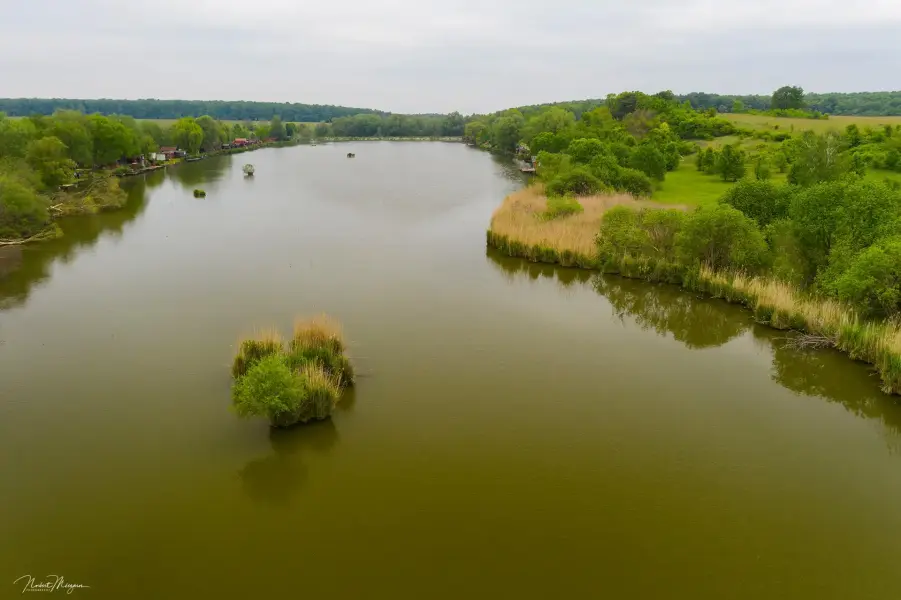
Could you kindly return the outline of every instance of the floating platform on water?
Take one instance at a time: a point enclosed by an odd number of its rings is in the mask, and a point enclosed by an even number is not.
[[[246,176],[253,176],[255,171],[254,165],[250,164],[245,164],[243,168],[243,171]]]

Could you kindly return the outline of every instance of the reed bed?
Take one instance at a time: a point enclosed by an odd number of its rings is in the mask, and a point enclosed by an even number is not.
[[[583,210],[578,213],[551,219],[543,218],[547,207],[547,199],[541,185],[533,185],[509,195],[494,213],[487,234],[488,244],[512,256],[525,258],[534,262],[557,263],[567,266],[576,266],[586,268],[596,268],[595,251],[596,238],[603,214],[615,206],[627,205],[637,208],[647,207],[685,209],[680,206],[669,205],[665,207],[651,201],[639,200],[628,194],[602,194],[577,198]]]
[[[686,278],[685,287],[733,302],[739,302],[751,309],[757,322],[779,329],[792,329],[811,337],[819,347],[828,345],[847,353],[853,359],[873,364],[881,374],[883,392],[901,395],[901,325],[895,321],[874,322],[862,320],[852,308],[836,301],[811,297],[783,282],[765,277],[750,277],[743,274],[720,273],[702,265],[695,278]]]
[[[901,395],[901,321],[870,322],[862,320],[852,308],[837,301],[812,297],[787,283],[773,278],[715,271],[709,267],[691,268],[646,257],[623,257],[601,264],[597,256],[596,240],[603,214],[614,206],[624,206],[686,209],[681,206],[664,206],[622,194],[578,198],[584,212],[549,220],[540,218],[548,205],[540,187],[534,186],[509,195],[494,213],[487,235],[488,244],[509,255],[532,261],[595,269],[654,282],[667,282],[750,308],[757,322],[782,330],[794,330],[811,338],[806,347],[831,346],[848,354],[853,359],[873,364],[881,375],[883,392]]]

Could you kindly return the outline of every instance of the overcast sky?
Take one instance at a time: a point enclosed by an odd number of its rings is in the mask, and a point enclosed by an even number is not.
[[[688,0],[333,0],[0,0],[0,95],[6,97],[163,98],[283,101],[376,108],[396,112],[487,112],[518,105],[599,97],[624,90],[737,93],[767,93],[784,84],[800,85],[810,92],[901,89],[901,0]]]

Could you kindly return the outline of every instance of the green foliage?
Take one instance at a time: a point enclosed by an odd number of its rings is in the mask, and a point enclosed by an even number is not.
[[[242,342],[234,359],[232,367],[232,373],[233,377],[238,378],[246,374],[248,370],[265,357],[282,353],[283,349],[282,343],[278,338],[268,337],[260,340],[252,339],[247,339]]]
[[[577,163],[584,164],[590,163],[593,158],[605,154],[607,151],[604,143],[597,139],[591,139],[581,138],[572,141],[569,145],[565,152]]]
[[[517,118],[513,116],[505,116],[498,119],[492,127],[492,133],[497,149],[507,152],[513,152],[521,139],[522,118]]]
[[[35,114],[49,115],[58,110],[78,110],[86,114],[97,113],[108,115],[123,113],[138,119],[177,119],[185,115],[209,115],[216,120],[243,121],[267,121],[277,114],[287,121],[310,123],[323,122],[346,116],[368,113],[383,115],[388,114],[371,109],[325,105],[289,103],[236,101],[170,100],[72,99],[56,99],[19,98],[15,99],[0,99],[0,111],[17,116],[27,116]]]
[[[718,153],[713,147],[708,147],[702,152],[703,158],[702,162],[703,170],[706,174],[712,174],[716,173],[718,158]]]
[[[796,236],[793,222],[787,219],[781,219],[772,222],[765,228],[765,236],[769,245],[773,259],[770,274],[777,279],[801,288],[805,284],[807,268],[804,255]]]
[[[343,354],[344,346],[336,330],[323,321],[314,321],[296,324],[294,336],[286,349],[278,335],[270,334],[259,340],[245,340],[240,346],[232,367],[232,373],[235,380],[232,392],[233,406],[240,417],[265,416],[274,427],[284,427],[330,416],[339,398],[342,387],[353,385],[354,375],[350,363]]]
[[[804,94],[802,87],[784,86],[774,92],[772,97],[771,104],[771,109],[801,109],[805,107]]]
[[[547,210],[541,215],[544,220],[549,220],[569,216],[583,212],[584,208],[573,196],[569,195],[563,196],[549,196],[547,202]]]
[[[679,146],[675,141],[671,141],[665,144],[664,151],[665,165],[666,171],[672,171],[678,168],[681,161],[681,155],[679,150]]]
[[[200,150],[208,152],[219,149],[223,141],[222,133],[220,125],[211,116],[205,115],[195,119],[194,122],[202,131],[202,138],[199,148],[193,150],[193,145],[188,146],[189,140],[183,146],[180,142],[185,141],[181,130],[186,130],[190,129],[186,123],[180,126],[178,132],[173,135],[178,146],[192,154]]]
[[[731,186],[719,202],[731,206],[756,221],[760,227],[765,227],[773,221],[785,218],[788,213],[792,191],[789,186],[778,185],[768,181],[742,180]]]
[[[0,239],[12,240],[26,238],[36,234],[49,225],[49,217],[46,200],[36,194],[33,188],[19,178],[6,174],[0,173]]]
[[[657,209],[644,209],[637,211],[627,206],[617,206],[604,214],[597,240],[598,257],[601,264],[618,264],[624,259],[636,259],[643,258],[670,263],[674,263],[677,257],[676,240],[685,223],[686,215],[681,211]]]
[[[772,158],[773,164],[780,173],[786,173],[789,167],[789,162],[788,158],[784,152],[780,150],[774,153]]]
[[[768,159],[766,155],[762,154],[756,157],[754,161],[754,174],[756,180],[763,181],[771,179],[771,173]]]
[[[173,142],[178,147],[184,150],[190,154],[197,154],[201,147],[204,141],[204,131],[193,118],[187,117],[180,119],[172,125],[170,135]]]
[[[629,166],[645,174],[649,177],[663,182],[666,172],[666,159],[663,153],[655,146],[651,144],[641,144],[632,151],[629,161]]]
[[[59,111],[53,115],[52,124],[47,133],[59,139],[67,147],[67,156],[80,165],[87,166],[92,165],[93,149],[93,141],[88,126],[87,118],[79,112],[73,111]]]
[[[846,270],[840,274],[833,286],[837,297],[854,305],[866,316],[881,317],[897,315],[901,309],[901,236],[885,238],[871,246],[856,256]]]
[[[651,180],[644,172],[629,168],[621,168],[616,174],[615,179],[609,184],[617,190],[629,193],[635,196],[644,197],[649,197],[653,191],[653,185]]]
[[[88,128],[93,141],[93,163],[100,166],[113,164],[121,158],[132,157],[139,153],[138,142],[133,131],[120,121],[97,114],[88,117]]]
[[[790,205],[789,212],[801,250],[805,258],[805,275],[808,282],[816,276],[824,290],[835,292],[833,284],[848,266],[856,254],[882,238],[894,235],[900,231],[899,216],[901,212],[901,193],[882,184],[849,180],[823,183],[808,187],[794,196]]]
[[[575,167],[559,174],[547,184],[547,192],[549,196],[563,196],[568,194],[577,195],[588,195],[596,193],[602,189],[603,185],[600,180],[591,173],[587,168],[581,167]]]
[[[270,126],[269,136],[279,141],[285,140],[287,136],[286,132],[285,127],[280,117],[276,115],[271,119]]]
[[[232,405],[236,413],[242,417],[265,416],[274,424],[283,423],[300,408],[304,393],[303,383],[299,376],[288,366],[286,358],[281,354],[271,354],[261,358],[252,365],[245,374],[237,379],[232,389]]]
[[[26,161],[40,178],[45,188],[49,190],[54,190],[71,179],[75,168],[75,162],[67,157],[67,147],[59,138],[47,136],[29,143],[26,152]]]
[[[845,144],[840,136],[831,132],[824,135],[818,135],[811,131],[805,131],[800,138],[791,139],[789,149],[791,156],[791,165],[788,177],[788,182],[802,186],[809,186],[817,183],[838,180],[850,171],[850,160],[847,154],[843,152]]]
[[[28,143],[37,137],[37,129],[32,121],[25,119],[9,119],[0,113],[0,158],[9,157],[24,157]]]
[[[683,228],[677,237],[677,251],[680,262],[684,264],[703,264],[715,269],[732,269],[757,272],[769,262],[768,246],[762,233],[755,222],[741,212],[725,204],[721,204],[714,207],[699,208],[687,218]]]
[[[640,253],[644,243],[638,224],[638,211],[625,206],[616,206],[603,214],[601,225],[597,240],[599,259],[601,263],[612,261],[623,256],[636,256]]]
[[[559,175],[567,171],[571,168],[571,157],[564,154],[559,154],[542,151],[538,153],[537,158],[538,167],[537,174],[543,181],[550,182]]]
[[[740,179],[744,176],[746,170],[745,163],[745,154],[737,145],[725,145],[716,157],[716,172],[721,176],[724,181],[736,181]]]

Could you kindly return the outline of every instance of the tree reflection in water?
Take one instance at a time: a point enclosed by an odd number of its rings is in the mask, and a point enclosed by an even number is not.
[[[871,366],[853,361],[846,355],[834,350],[798,350],[786,346],[786,333],[755,324],[747,310],[720,300],[704,298],[673,286],[598,274],[582,270],[535,264],[519,259],[512,259],[490,249],[487,254],[489,261],[511,280],[524,277],[534,280],[540,278],[555,281],[562,287],[569,287],[576,283],[590,286],[610,303],[618,319],[631,318],[641,329],[654,331],[662,336],[670,335],[690,349],[714,348],[749,332],[772,356],[772,380],[800,395],[817,397],[840,404],[855,416],[879,422],[884,428],[886,440],[893,452],[901,453],[901,402],[895,397],[883,394],[879,388],[879,380]]]
[[[244,489],[250,498],[255,501],[276,506],[285,506],[290,504],[292,500],[304,486],[308,475],[305,459],[311,452],[327,453],[335,446],[339,438],[337,429],[332,418],[287,429],[269,428],[269,439],[273,453],[265,457],[250,461],[239,472]]]
[[[165,172],[158,171],[141,176],[123,179],[121,185],[128,194],[128,200],[125,206],[118,210],[91,215],[69,217],[58,221],[64,233],[60,238],[28,246],[21,250],[21,258],[4,275],[0,272],[0,310],[22,305],[27,299],[32,289],[47,278],[54,263],[59,262],[67,263],[77,255],[77,251],[94,245],[104,236],[121,236],[126,226],[142,214],[146,207],[147,192],[165,182]]]
[[[193,162],[179,164],[167,170],[170,177],[181,185],[184,189],[192,191],[196,188],[205,186],[210,189],[215,189],[217,184],[232,167],[233,155],[220,155]]]
[[[595,290],[610,302],[617,317],[623,319],[629,315],[642,330],[653,330],[664,336],[669,334],[689,348],[696,349],[718,347],[743,334],[751,327],[750,315],[734,307],[724,306],[721,301],[706,299],[667,284],[654,284],[612,276],[598,275],[593,276],[592,283]]]

